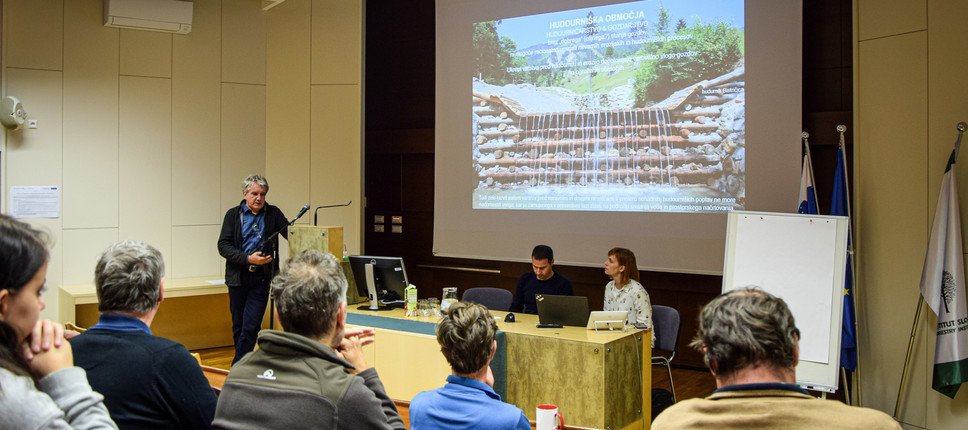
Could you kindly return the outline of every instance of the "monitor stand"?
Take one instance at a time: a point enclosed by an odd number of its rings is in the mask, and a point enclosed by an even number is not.
[[[392,309],[390,306],[380,306],[379,303],[375,283],[373,264],[367,263],[365,266],[365,275],[369,301],[370,301],[369,305],[363,305],[358,307],[357,310],[370,311],[386,311]]]

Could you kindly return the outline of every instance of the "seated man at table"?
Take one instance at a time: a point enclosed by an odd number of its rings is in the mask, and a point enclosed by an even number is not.
[[[213,425],[217,428],[270,428],[283,429],[320,428],[365,429],[406,428],[393,402],[387,395],[375,369],[367,366],[361,346],[373,341],[373,329],[346,329],[346,281],[339,263],[332,255],[313,250],[306,250],[288,261],[286,268],[272,280],[271,286],[275,303],[275,312],[285,331],[263,330],[258,335],[258,349],[248,354],[232,367],[220,395]]]
[[[518,279],[510,311],[537,314],[536,294],[563,295],[570,296],[574,295],[571,282],[562,275],[553,271],[554,255],[552,248],[546,245],[537,245],[532,252],[532,271],[521,275]]]
[[[104,396],[104,404],[120,428],[158,428],[211,429],[217,398],[196,359],[179,343],[153,335],[149,328],[163,299],[164,259],[157,249],[143,242],[123,241],[112,246],[103,253],[95,267],[95,283],[101,315],[96,325],[70,340],[75,365],[85,369],[92,388]]]
[[[520,408],[503,402],[493,389],[494,380],[490,365],[497,348],[495,337],[498,327],[488,310],[483,305],[458,302],[452,305],[437,327],[436,334],[443,354],[452,368],[452,374],[446,378],[447,384],[441,388],[420,393],[413,398],[409,411],[411,430],[436,429],[530,429],[530,422]]]
[[[698,335],[691,345],[703,353],[705,362],[716,379],[718,389],[710,397],[682,401],[663,411],[652,424],[652,429],[746,429],[751,428],[826,429],[831,428],[900,429],[899,424],[883,412],[872,409],[848,406],[838,401],[817,399],[797,386],[795,370],[799,356],[799,332],[789,309],[783,300],[756,288],[745,288],[731,291],[718,297],[705,306],[700,313]]]

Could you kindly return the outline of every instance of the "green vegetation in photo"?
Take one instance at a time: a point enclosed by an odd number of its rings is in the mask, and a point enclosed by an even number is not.
[[[639,55],[657,55],[696,52],[695,56],[679,58],[663,58],[643,62],[635,73],[634,92],[636,107],[646,107],[666,98],[674,92],[700,81],[716,77],[732,71],[744,56],[744,38],[742,30],[730,26],[723,22],[704,25],[698,22],[691,27],[682,27],[681,22],[677,27],[676,35],[692,35],[691,38],[643,45],[639,51]]]
[[[506,68],[523,65],[524,59],[513,60],[513,54],[516,50],[516,43],[508,37],[499,38],[496,29],[497,21],[488,21],[474,24],[474,30],[472,42],[475,54],[475,69],[482,80],[495,85],[504,85],[512,81],[510,76]]]

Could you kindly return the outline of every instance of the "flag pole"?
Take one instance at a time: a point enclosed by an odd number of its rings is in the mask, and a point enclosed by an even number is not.
[[[893,418],[899,422],[898,412],[908,369],[910,362],[911,354],[921,311],[924,300],[923,294],[919,292],[919,299],[913,324],[903,368],[895,406]],[[960,149],[960,146],[964,132],[968,129],[968,124],[960,121],[957,125],[958,136],[955,143],[954,154],[956,160]]]
[[[809,133],[804,130],[801,134],[802,140],[805,150],[807,157],[811,162],[809,167],[810,171],[810,177],[815,179],[812,163],[812,156],[810,153],[810,147],[808,141]],[[814,200],[816,202],[819,208],[819,201],[817,195],[816,186],[814,184],[813,188]]]
[[[923,297],[919,292],[919,299],[913,324],[910,336],[903,368],[897,397],[894,410],[893,418],[897,421],[899,421],[898,415],[900,402],[902,397],[903,389],[908,371],[912,349],[918,324],[923,302],[924,302]]]
[[[846,214],[848,218],[849,243],[847,252],[850,257],[852,289],[851,296],[854,306],[854,337],[858,333],[856,316],[858,288],[856,262],[854,233],[852,224],[852,217],[849,184],[846,155],[845,133],[847,129],[845,125],[841,124],[836,127],[836,130],[839,134],[839,148],[844,158],[843,169],[845,193]],[[854,390],[857,397],[857,405],[862,407],[861,384],[861,371],[859,342],[855,342],[855,346],[857,358],[856,368],[853,374],[856,384]],[[849,395],[846,399],[850,402]]]

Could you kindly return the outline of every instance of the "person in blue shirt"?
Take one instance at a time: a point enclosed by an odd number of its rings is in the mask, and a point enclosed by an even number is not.
[[[448,376],[446,385],[438,389],[418,393],[411,402],[409,412],[411,430],[458,429],[531,429],[530,422],[520,408],[502,401],[500,396],[493,389],[494,380],[490,365],[497,348],[495,337],[498,328],[493,317],[483,305],[459,302],[451,306],[437,327],[436,334],[443,354],[452,368],[452,375]]]
[[[163,300],[164,262],[162,255],[157,249],[144,242],[122,241],[108,248],[101,256],[95,267],[95,284],[100,314],[97,324],[70,340],[75,365],[84,369],[92,388],[102,394],[110,415],[121,428],[158,429],[209,429],[214,418],[217,398],[197,361],[182,344],[153,335],[150,326]]]
[[[277,245],[277,238],[269,240],[276,231],[288,239],[287,227],[288,222],[283,212],[277,207],[266,202],[269,185],[265,177],[253,173],[242,181],[243,201],[226,211],[217,245],[219,253],[225,260],[225,283],[228,287],[228,292],[235,352],[232,365],[254,349],[269,298],[269,287],[272,277],[279,270],[278,262],[272,258],[272,251]]]

